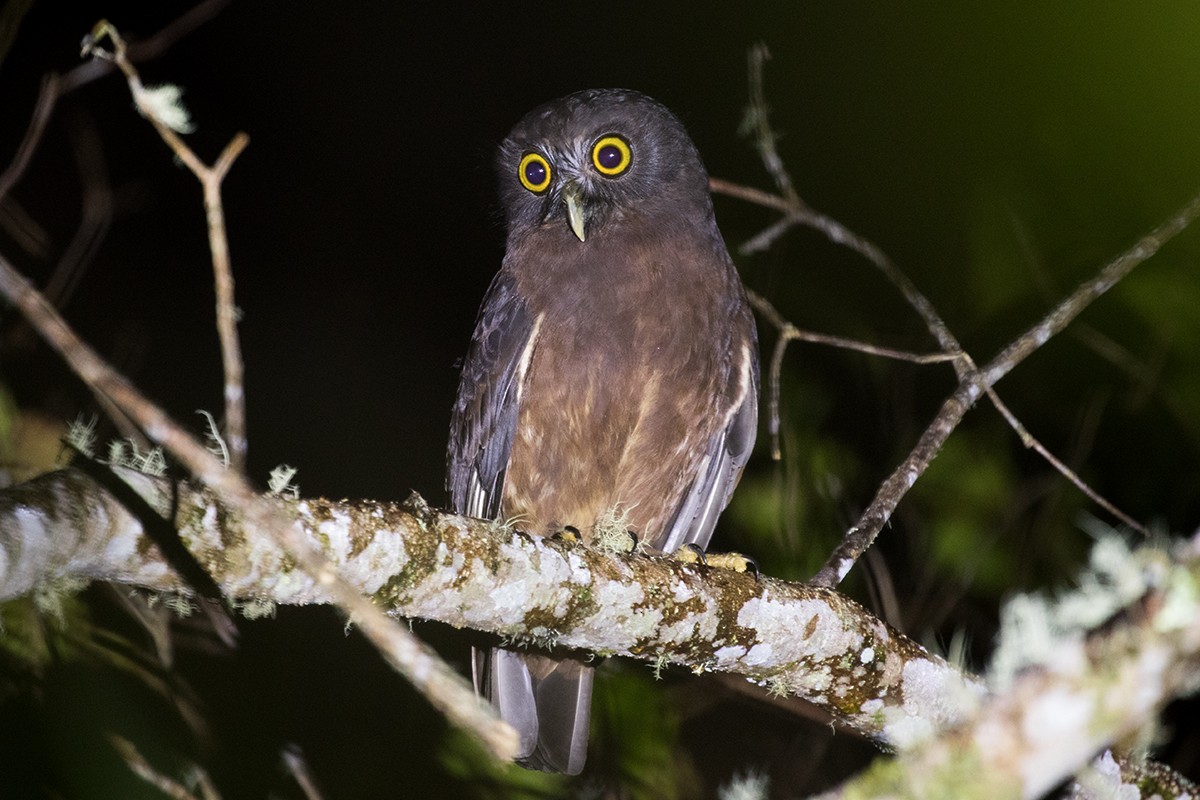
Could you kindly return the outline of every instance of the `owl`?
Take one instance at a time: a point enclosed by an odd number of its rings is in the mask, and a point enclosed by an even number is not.
[[[680,120],[661,104],[637,91],[602,89],[577,92],[534,109],[515,126],[500,147],[496,164],[506,225],[506,256],[483,301],[463,367],[450,429],[447,484],[453,511],[476,517],[512,519],[528,535],[545,536],[571,529],[590,543],[598,527],[617,525],[634,532],[650,549],[668,554],[687,544],[705,548],[751,453],[756,436],[759,377],[756,331],[744,290],[715,221],[705,169]],[[495,648],[474,653],[475,686],[520,733],[521,765],[576,775],[586,758],[593,668],[573,658],[527,650]]]

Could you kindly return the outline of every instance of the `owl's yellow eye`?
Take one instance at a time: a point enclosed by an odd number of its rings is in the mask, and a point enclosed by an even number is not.
[[[591,155],[593,165],[602,175],[614,177],[624,173],[630,165],[632,155],[630,146],[624,138],[614,134],[610,134],[602,137],[595,142],[592,148]]]
[[[552,170],[548,161],[541,154],[534,152],[529,152],[522,157],[518,169],[518,176],[521,183],[527,190],[536,194],[544,193],[550,185],[552,178]]]

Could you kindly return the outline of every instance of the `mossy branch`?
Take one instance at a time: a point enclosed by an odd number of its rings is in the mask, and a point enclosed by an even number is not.
[[[876,788],[898,796],[920,796],[935,778],[956,783],[963,798],[976,782],[992,797],[1032,797],[1076,771],[1101,748],[1151,720],[1163,704],[1189,687],[1200,663],[1200,551],[1194,542],[1171,553],[1156,547],[1139,548],[1128,557],[1130,573],[1140,582],[1136,600],[1095,632],[1061,633],[1052,653],[1025,659],[999,692],[988,693],[982,680],[956,668],[885,625],[856,603],[831,589],[764,578],[637,554],[615,553],[528,536],[497,524],[436,511],[415,495],[403,504],[264,497],[352,585],[394,616],[419,617],[498,634],[515,641],[744,675],[772,692],[796,695],[825,708],[840,723],[901,751],[901,757],[882,762],[839,796],[874,796]],[[108,580],[166,591],[187,591],[129,512],[82,471],[67,468],[0,493],[0,600],[73,578]],[[325,585],[302,572],[275,542],[217,503],[211,493],[122,469],[116,471],[152,508],[172,508],[181,540],[232,602],[328,603]],[[1059,745],[1046,747],[1048,731]]]

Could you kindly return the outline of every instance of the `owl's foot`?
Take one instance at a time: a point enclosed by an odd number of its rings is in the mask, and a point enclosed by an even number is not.
[[[533,543],[533,537],[529,534],[521,529],[513,528],[511,531],[512,538],[521,540],[525,543]]]
[[[707,553],[701,548],[693,543],[688,543],[671,555],[674,560],[689,564],[700,564],[720,569],[725,569],[740,573],[752,573],[756,580],[761,575],[756,561],[749,556],[737,552],[721,553]]]
[[[551,540],[561,542],[571,547],[582,544],[583,540],[580,531],[575,526],[567,525],[550,536]]]

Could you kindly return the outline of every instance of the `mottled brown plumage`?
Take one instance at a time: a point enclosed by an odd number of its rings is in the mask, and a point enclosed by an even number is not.
[[[516,517],[526,532],[544,536],[570,524],[588,540],[599,517],[616,510],[647,545],[670,553],[688,542],[704,547],[753,447],[757,415],[758,362],[754,326],[742,287],[714,220],[704,167],[681,124],[667,109],[644,95],[624,90],[592,90],[550,102],[527,115],[503,142],[497,162],[508,231],[505,260],[485,299],[464,367],[451,427],[448,485],[454,510],[482,517]],[[592,669],[578,663],[498,649],[477,661],[477,685],[521,733],[525,766],[577,773],[585,758]]]

